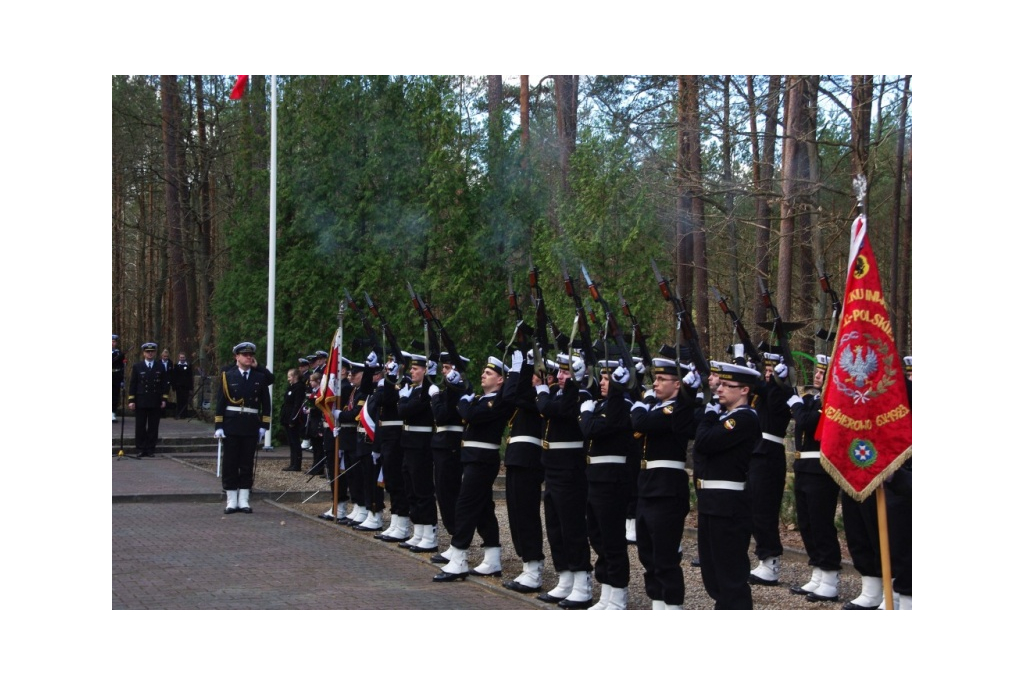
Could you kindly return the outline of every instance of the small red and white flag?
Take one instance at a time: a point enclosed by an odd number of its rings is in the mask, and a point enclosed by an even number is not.
[[[237,100],[242,98],[245,92],[249,76],[247,75],[238,75],[233,88],[229,96],[231,100]]]
[[[889,314],[883,294],[877,263],[868,239],[866,217],[861,213],[851,227],[851,248],[841,320],[823,393],[822,412],[817,431],[821,446],[822,465],[846,493],[858,501],[863,501],[912,455],[912,420],[902,362],[893,337]]]
[[[332,431],[335,426],[333,412],[335,405],[335,399],[340,393],[340,377],[339,373],[341,353],[341,328],[336,331],[325,368],[321,379],[318,397],[316,404],[323,414],[324,420]]]

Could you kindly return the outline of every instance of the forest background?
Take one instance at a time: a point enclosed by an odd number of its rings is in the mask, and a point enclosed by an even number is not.
[[[689,306],[707,357],[720,359],[735,338],[731,321],[718,308],[714,290],[720,291],[758,342],[768,317],[756,283],[764,277],[784,320],[805,324],[793,334],[792,348],[810,356],[830,349],[814,332],[829,328],[833,302],[818,284],[822,269],[842,297],[851,221],[857,209],[851,179],[863,173],[869,189],[865,207],[900,352],[912,351],[912,85],[910,76],[479,76],[278,76],[275,373],[294,366],[298,357],[329,346],[345,289],[362,305],[364,290],[376,300],[404,348],[423,335],[405,286],[407,279],[433,308],[466,356],[478,366],[515,327],[508,303],[508,283],[519,293],[528,323],[534,323],[526,273],[537,265],[548,311],[561,330],[570,331],[575,310],[563,287],[563,266],[582,289],[578,267],[584,262],[625,326],[617,295],[625,297],[654,348],[675,340],[674,315],[659,293],[650,262],[656,262]],[[234,76],[112,76],[112,323],[130,354],[149,339],[210,371],[230,359],[230,348],[242,339],[255,341],[266,361],[271,90],[268,76],[254,75],[242,100],[228,100]],[[346,318],[346,356],[360,360],[369,349],[353,312]]]

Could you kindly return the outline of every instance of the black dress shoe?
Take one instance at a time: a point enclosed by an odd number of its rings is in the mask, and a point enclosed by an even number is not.
[[[411,537],[397,537],[385,535],[379,536],[374,536],[385,542],[394,543],[402,543],[407,541],[411,539]],[[408,548],[415,552],[417,550],[414,548]]]
[[[560,601],[558,604],[559,608],[575,610],[588,608],[593,602],[593,598],[579,601],[566,599]]]
[[[452,582],[458,580],[465,580],[469,573],[452,573],[441,571],[440,573],[434,576],[432,580],[435,582]]]
[[[753,574],[749,574],[748,579],[749,584],[753,585],[774,586],[778,586],[778,581],[771,581],[765,580]]]
[[[858,605],[851,601],[845,603],[842,608],[844,610],[877,610],[879,607],[875,607]]]
[[[284,468],[283,467],[282,472],[297,472],[301,470],[301,468],[293,467],[289,466],[289,467]]]
[[[242,513],[251,514],[252,514],[253,510],[249,507],[242,507],[237,510],[238,511]]]
[[[406,548],[410,551],[416,553],[430,553],[438,551],[439,547],[435,545],[430,547],[415,546]]]
[[[324,513],[322,513],[317,515],[317,517],[323,520],[331,521],[335,521],[336,517],[332,515]]]
[[[501,585],[506,588],[517,592],[526,594],[539,592],[541,588],[539,587],[531,587],[521,584],[514,580],[505,582]]]
[[[789,588],[790,593],[797,595],[809,595],[810,593],[802,588],[802,586],[793,586]]]
[[[542,594],[537,596],[537,599],[546,603],[553,603],[551,604],[559,603],[566,598],[560,597],[555,597],[551,596],[548,592]]]
[[[699,558],[693,558],[690,563],[691,567],[695,567],[698,568],[702,565]]]
[[[475,569],[471,569],[469,572],[471,575],[483,577],[501,577],[502,574],[501,570],[489,573],[485,573],[477,572]]]
[[[450,560],[446,558],[439,553],[433,555],[430,559],[430,563],[441,564],[447,564]]]
[[[413,546],[409,544],[407,540],[400,542],[398,546],[403,549],[409,549]],[[447,558],[444,563],[447,563]]]
[[[224,514],[228,515],[236,513],[240,510],[239,509],[231,507],[226,507],[224,511]]]

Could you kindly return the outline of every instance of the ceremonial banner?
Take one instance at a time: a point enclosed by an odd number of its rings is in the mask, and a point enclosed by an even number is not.
[[[327,362],[324,369],[317,398],[315,402],[316,406],[323,412],[324,420],[333,432],[335,425],[333,413],[335,406],[335,398],[340,392],[340,381],[339,370],[341,354],[341,328],[336,331]]]
[[[244,94],[249,76],[247,75],[239,75],[233,88],[229,96],[230,100],[237,100],[242,98]]]
[[[858,501],[863,501],[912,454],[912,422],[901,358],[896,348],[876,261],[867,236],[866,217],[862,214],[852,223],[851,246],[841,320],[823,393],[822,412],[818,427],[822,465],[846,493]]]

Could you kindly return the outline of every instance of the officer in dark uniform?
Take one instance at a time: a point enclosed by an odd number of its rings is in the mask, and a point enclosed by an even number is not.
[[[795,594],[806,595],[810,601],[838,601],[838,577],[841,566],[841,552],[834,520],[839,498],[839,485],[821,466],[820,443],[814,438],[822,409],[821,394],[830,358],[820,353],[816,358],[813,386],[804,396],[794,395],[789,401],[795,423],[795,445],[799,457],[793,462],[794,480],[794,494],[798,526],[812,571],[809,583],[789,589]]]
[[[584,401],[580,407],[580,425],[587,451],[586,475],[588,483],[586,514],[588,538],[596,555],[595,578],[601,585],[600,599],[591,610],[626,610],[629,572],[625,524],[630,493],[631,462],[640,460],[630,418],[632,403],[625,391],[630,378],[629,364],[612,359],[598,361],[601,372],[600,384],[602,399]]]
[[[121,393],[124,387],[125,367],[126,360],[124,355],[119,349],[119,336],[112,334],[112,421],[117,421],[117,410]]]
[[[296,472],[301,471],[302,457],[302,451],[300,446],[302,431],[305,421],[303,410],[306,397],[306,388],[297,369],[288,369],[287,376],[289,385],[285,393],[281,408],[281,422],[286,431],[290,452],[290,463],[281,471]]]
[[[641,470],[638,480],[637,531],[638,555],[643,566],[645,591],[652,602],[652,610],[681,609],[685,598],[685,587],[680,561],[680,549],[686,515],[690,512],[689,489],[689,476],[685,468],[685,459],[693,418],[692,408],[696,400],[691,386],[694,380],[692,371],[685,385],[681,384],[679,375],[681,368],[674,359],[654,358],[651,369],[654,380],[653,389],[646,391],[643,400],[634,402],[630,417],[634,430],[643,434]]]
[[[169,389],[169,381],[159,362],[155,360],[157,347],[156,343],[150,342],[142,345],[144,359],[133,365],[128,397],[128,408],[136,413],[136,447],[139,454],[131,458],[153,457],[158,436],[159,424],[162,412],[166,406]]]
[[[252,342],[241,342],[233,348],[237,365],[222,372],[218,392],[215,420],[215,437],[223,440],[222,484],[227,496],[225,515],[237,512],[252,513],[249,503],[250,490],[253,484],[256,448],[270,427],[271,401],[265,375],[255,370],[253,364],[256,348]]]
[[[193,387],[193,371],[184,354],[180,353],[176,365],[172,367],[170,379],[175,391],[176,413],[176,418],[181,419],[187,418],[188,412],[189,401]]]
[[[452,361],[452,357],[447,351],[440,354],[441,370],[445,380],[440,392],[431,396],[431,408],[436,429],[431,442],[434,473],[435,494],[442,524],[449,533],[456,529],[455,511],[462,479],[461,444],[464,431],[464,422],[458,411],[458,404],[461,397],[469,392],[469,387]],[[432,563],[446,564],[451,559],[451,546],[446,550],[430,557]],[[471,360],[460,356],[464,369]]]
[[[436,375],[436,363],[422,355],[409,354],[409,371],[411,383],[399,390],[398,416],[403,422],[400,446],[403,453],[403,475],[409,503],[409,516],[392,515],[392,527],[379,538],[389,542],[416,542],[407,548],[414,552],[421,553],[436,552],[438,548],[436,532],[438,518],[433,475],[433,462],[431,448],[434,424],[431,402],[432,396],[440,393],[439,389],[431,380],[432,375]],[[433,368],[434,374],[427,373]]]
[[[517,350],[512,354],[512,365],[507,382],[504,376],[506,370],[502,362],[494,357],[490,357],[481,375],[482,396],[466,393],[460,400],[458,410],[466,424],[462,446],[463,479],[456,507],[456,525],[451,538],[450,560],[432,580],[436,582],[447,582],[466,579],[470,572],[467,556],[475,532],[479,532],[483,542],[484,556],[483,562],[471,571],[476,575],[501,576],[501,551],[498,525],[493,497],[493,485],[500,468],[500,444],[506,424],[514,409],[516,389],[524,360],[522,353]]]
[[[779,571],[783,550],[779,530],[780,510],[785,487],[787,465],[784,440],[792,416],[787,402],[796,393],[788,381],[789,370],[781,355],[768,352],[763,354],[765,362],[765,379],[755,390],[756,401],[752,403],[761,422],[762,440],[756,448],[750,465],[749,486],[752,495],[754,551],[760,563],[749,573],[749,582],[756,584],[773,586],[778,584]]]
[[[587,498],[586,453],[579,423],[580,405],[591,398],[590,392],[580,387],[587,373],[581,357],[558,354],[557,359],[560,368],[557,376],[558,390],[552,393],[547,385],[536,385],[538,411],[545,420],[542,463],[545,470],[545,491],[543,496],[545,525],[554,566],[559,575],[557,586],[538,596],[541,601],[558,604],[565,609],[584,609],[592,603],[591,558],[586,532],[586,502]]]
[[[544,479],[542,440],[544,422],[537,408],[535,386],[546,383],[545,360],[541,358],[539,368],[535,373],[533,356],[530,352],[523,370],[523,379],[532,378],[532,383],[521,382],[516,395],[516,408],[509,422],[510,429],[505,451],[506,499],[509,527],[515,551],[523,562],[523,571],[515,580],[503,582],[504,587],[523,593],[538,592],[541,588],[541,579],[544,557],[541,512],[542,490]]]
[[[761,427],[756,413],[748,404],[754,385],[761,381],[757,371],[743,365],[711,361],[711,374],[717,376],[715,393],[718,401],[708,403],[697,429],[694,444],[694,469],[698,514],[698,549],[702,579],[707,592],[715,602],[714,609],[753,609],[749,578],[748,549],[752,531],[751,497],[746,485],[752,453],[761,438]]]

